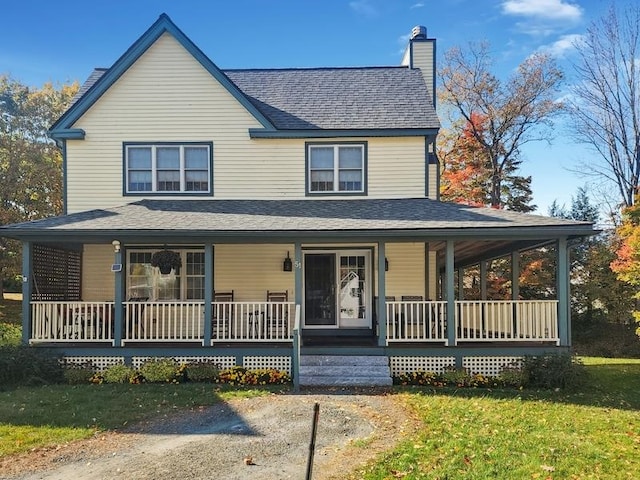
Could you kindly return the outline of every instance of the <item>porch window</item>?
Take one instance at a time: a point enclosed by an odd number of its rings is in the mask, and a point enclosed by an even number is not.
[[[309,194],[361,194],[366,193],[365,185],[366,173],[366,143],[326,144],[313,144],[307,143],[307,182]]]
[[[181,252],[183,266],[177,271],[173,270],[170,274],[162,275],[157,267],[151,267],[151,257],[154,251],[128,251],[127,298],[146,298],[150,300],[204,300],[204,252],[200,251],[186,250]]]
[[[204,194],[211,193],[212,151],[212,143],[196,143],[182,144],[170,143],[148,144],[128,143],[124,145],[126,194],[151,193],[181,193]]]

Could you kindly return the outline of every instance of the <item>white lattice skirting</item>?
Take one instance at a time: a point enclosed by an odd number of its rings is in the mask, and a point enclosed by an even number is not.
[[[438,373],[443,373],[446,368],[451,368],[455,367],[455,357],[451,356],[436,356],[432,357],[410,356],[397,356],[395,357],[390,357],[390,367],[392,375],[396,376],[400,374],[420,371]],[[505,366],[521,366],[522,362],[522,357],[512,356],[471,356],[467,357],[463,357],[462,366],[473,374],[480,374],[488,376],[498,376]]]
[[[124,357],[104,356],[65,356],[62,360],[68,364],[82,365],[91,364],[96,371],[103,371],[112,365],[124,363]]]
[[[455,357],[451,356],[438,356],[432,357],[410,356],[397,356],[395,357],[390,357],[390,367],[392,375],[395,376],[404,373],[410,373],[418,371],[441,373],[446,369],[444,368],[455,366]]]
[[[291,376],[292,371],[291,362],[291,357],[287,356],[243,356],[242,366],[250,370],[267,369],[273,369],[285,372]],[[182,356],[160,357],[134,356],[132,359],[132,367],[139,369],[144,362],[153,358],[171,358],[180,364],[203,361],[212,362],[218,365],[222,369],[228,369],[236,366],[236,356]],[[66,362],[79,365],[91,363],[97,371],[103,371],[113,364],[124,364],[124,357],[100,356],[67,356],[62,359]]]
[[[498,376],[504,368],[508,366],[514,366],[521,367],[523,357],[509,356],[474,356],[472,357],[463,357],[463,368],[467,369],[470,373],[476,373],[489,376]]]

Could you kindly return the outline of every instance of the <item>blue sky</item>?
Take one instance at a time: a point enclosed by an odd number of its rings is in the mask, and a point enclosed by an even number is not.
[[[545,50],[556,56],[561,66],[567,67],[567,84],[572,80],[568,62],[575,58],[571,45],[608,6],[608,0],[241,0],[226,1],[200,0],[113,0],[94,2],[71,0],[63,2],[22,0],[7,2],[0,7],[1,40],[0,45],[0,71],[28,85],[39,86],[46,82],[83,81],[94,67],[108,67],[164,12],[221,68],[256,68],[395,65],[399,63],[411,28],[416,25],[426,25],[429,37],[436,37],[438,55],[455,45],[464,46],[468,41],[489,40],[494,54],[496,73],[504,79],[525,57],[538,50]],[[533,177],[534,202],[544,214],[554,199],[568,205],[577,188],[589,181],[570,171],[581,160],[588,160],[591,153],[571,141],[566,127],[559,123],[552,146],[543,141],[524,148],[522,173]]]

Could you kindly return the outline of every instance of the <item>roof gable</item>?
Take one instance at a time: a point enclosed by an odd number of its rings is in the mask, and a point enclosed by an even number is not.
[[[108,69],[95,76],[95,80],[77,100],[50,129],[51,137],[64,138],[72,129],[73,124],[137,61],[164,33],[170,34],[245,108],[260,122],[266,130],[274,130],[272,123],[247,98],[243,93],[170,19],[164,12],[153,25]]]

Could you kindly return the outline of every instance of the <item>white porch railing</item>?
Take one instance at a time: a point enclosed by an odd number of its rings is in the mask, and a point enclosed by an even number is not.
[[[82,342],[113,341],[114,302],[84,302],[32,301],[31,305],[32,315],[32,330],[30,343],[55,342]]]
[[[212,330],[212,342],[260,342],[269,341],[292,342],[292,323],[294,318],[295,302],[217,302],[212,304],[213,309]]]
[[[442,301],[387,301],[386,305],[387,313],[387,341],[392,342],[442,342],[447,340],[446,319],[446,302]]]
[[[555,300],[538,300],[520,301],[456,301],[456,337],[457,341],[474,342],[503,342],[526,341],[554,341],[559,343],[557,310],[559,303]]]
[[[204,302],[200,301],[185,302],[181,301],[129,301],[124,303],[124,321],[123,342],[187,342],[202,341],[204,332]]]

